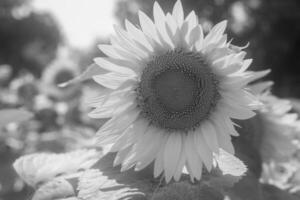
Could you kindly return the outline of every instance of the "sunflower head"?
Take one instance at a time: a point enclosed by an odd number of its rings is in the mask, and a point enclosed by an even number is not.
[[[194,11],[190,12],[185,18],[181,2],[177,1],[174,6],[172,13],[164,13],[158,3],[154,3],[153,13],[154,21],[142,12],[139,12],[140,29],[126,20],[125,22],[126,30],[115,26],[116,35],[111,37],[111,45],[98,45],[106,57],[95,58],[95,63],[106,72],[93,76],[96,82],[107,88],[103,95],[92,100],[91,105],[96,109],[90,113],[90,117],[101,118],[111,118],[100,129],[97,133],[97,142],[108,152],[117,152],[114,163],[116,165],[122,164],[121,170],[133,169],[140,170],[154,162],[154,177],[163,174],[167,182],[172,179],[179,180],[182,172],[187,172],[192,179],[200,180],[203,166],[210,171],[216,158],[220,158],[220,152],[235,153],[230,138],[237,135],[232,119],[244,120],[253,117],[260,103],[247,86],[251,82],[267,74],[269,71],[256,72],[246,71],[253,60],[245,58],[246,54],[243,49],[232,45],[227,39],[225,32],[227,22],[223,21],[216,25],[205,35]]]
[[[293,112],[293,102],[287,99],[282,99],[272,94],[271,90],[272,82],[268,81],[269,82],[264,82],[253,84],[250,86],[257,95],[261,102],[265,105],[258,110],[258,115],[261,121],[262,130],[260,142],[260,151],[263,162],[268,163],[275,161],[278,162],[286,162],[292,158],[296,153],[299,148],[299,144],[300,122],[298,114]]]
[[[75,63],[66,58],[59,58],[46,68],[43,73],[41,81],[41,87],[42,93],[46,94],[48,96],[52,99],[62,101],[64,101],[72,99],[76,99],[80,93],[80,87],[76,86],[60,87],[58,86],[61,84],[70,80],[74,78],[79,74],[79,70]]]
[[[58,84],[65,82],[75,77],[78,73],[78,69],[76,68],[76,64],[66,59],[58,59],[46,68],[46,69],[43,73],[42,77],[42,81],[49,85],[56,86],[56,88]]]
[[[167,131],[184,132],[195,129],[200,125],[203,120],[207,119],[210,113],[215,107],[219,97],[218,88],[218,82],[217,77],[213,74],[200,54],[186,52],[179,50],[175,50],[153,58],[146,66],[142,73],[137,89],[137,104],[141,111],[141,115],[148,120],[151,124]]]

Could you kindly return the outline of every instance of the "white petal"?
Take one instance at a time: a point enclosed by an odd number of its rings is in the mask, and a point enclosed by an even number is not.
[[[153,14],[154,20],[156,25],[161,24],[165,24],[160,22],[164,22],[165,16],[165,15],[161,7],[157,1],[155,1],[153,8]],[[161,25],[158,27],[162,27]]]
[[[135,168],[135,170],[139,171],[140,170],[149,165],[156,157],[161,146],[162,145],[165,143],[166,139],[165,139],[166,137],[164,133],[156,132],[158,131],[154,129],[153,131],[157,131],[152,133],[151,143],[148,142],[147,147],[143,153],[144,154],[140,157],[138,162]]]
[[[84,101],[84,103],[88,104],[88,106],[93,107],[99,107],[107,103],[109,104],[112,103],[107,101],[113,101],[113,102],[118,101],[122,97],[127,96],[130,91],[132,91],[132,86],[126,86],[124,85],[119,88],[119,89],[115,91],[108,89],[101,91],[101,95],[99,96],[93,97],[89,99]]]
[[[250,77],[244,76],[235,76],[233,77],[229,76],[225,76],[227,77],[223,77],[223,79],[221,81],[220,88],[221,88],[227,91],[227,90],[236,89],[240,89],[244,87],[249,83],[248,78]]]
[[[258,108],[262,105],[258,99],[257,96],[254,95],[245,90],[231,90],[233,91],[223,92],[222,91],[220,92],[221,96],[222,96],[228,100],[233,103],[234,102],[238,104],[243,106],[247,106],[252,109]]]
[[[229,131],[231,135],[235,136],[239,136],[239,134],[236,130],[234,126],[234,124],[229,117],[228,117],[223,117],[224,121],[222,122],[224,122],[224,126],[227,127],[227,128]],[[227,116],[227,114],[225,115]]]
[[[119,151],[128,147],[129,146],[133,145],[133,140],[135,140],[137,136],[136,134],[132,132],[132,125],[131,125],[116,139],[115,143],[111,146],[110,151],[110,152],[114,152]]]
[[[246,71],[250,66],[252,64],[253,60],[254,59],[246,59],[243,61],[243,65],[240,70],[242,72]]]
[[[235,75],[242,75],[244,71],[242,68],[244,64],[243,57],[245,56],[245,52],[241,52],[238,54],[232,54],[230,51],[229,52],[227,47],[223,47],[216,50],[211,51],[210,54],[210,59],[213,63],[216,66],[220,69],[222,74],[227,75],[231,77]]]
[[[191,11],[188,15],[185,20],[186,21],[188,22],[189,32],[193,29],[198,25],[198,18],[195,13],[195,11]]]
[[[120,143],[116,142],[112,147],[111,150],[113,151],[117,149],[123,149],[134,144],[142,138],[140,137],[143,137],[148,127],[148,123],[144,120],[142,119],[138,119],[130,125],[124,132],[120,137],[119,140],[123,140],[123,142],[120,141]],[[123,136],[125,137],[122,137]]]
[[[221,117],[219,116],[214,119],[213,120],[213,124],[214,124],[216,129],[216,133],[218,141],[219,146],[224,149],[228,152],[232,154],[234,154],[234,148],[231,141],[231,137],[229,131],[230,130],[226,130],[227,126],[226,128],[221,121],[224,119],[218,119]]]
[[[191,30],[189,37],[189,45],[192,46],[196,45],[196,43],[199,43],[199,40],[203,40],[203,34],[202,30],[200,26],[197,26]]]
[[[148,57],[148,54],[142,49],[137,47],[139,46],[134,42],[129,34],[121,28],[117,26],[114,26],[115,31],[119,39],[122,43],[121,47],[125,48],[127,51],[132,52],[132,53],[137,55],[139,58],[143,59]]]
[[[134,75],[135,73],[130,69],[126,67],[117,65],[109,58],[105,57],[98,57],[94,59],[95,63],[101,67],[102,68],[109,71],[118,73],[123,74]]]
[[[119,55],[118,51],[111,45],[104,44],[100,44],[99,46],[98,44],[98,48],[105,54],[110,57],[111,57],[119,59],[123,59],[123,57]]]
[[[179,161],[177,165],[177,168],[174,175],[174,179],[175,181],[179,181],[183,170],[184,166],[186,162],[186,157],[184,147],[185,149],[184,144],[184,142],[182,142],[182,148],[181,152],[179,156],[180,156]]]
[[[178,25],[178,27],[181,27],[182,24],[184,19],[184,13],[181,1],[179,0],[177,0],[173,8],[172,14]]]
[[[176,133],[171,133],[166,144],[164,154],[164,164],[165,178],[167,183],[170,181],[174,174],[177,167],[182,146],[182,137],[180,134]]]
[[[208,59],[212,62],[216,61],[215,62],[219,59],[220,59],[224,58],[225,60],[224,65],[223,63],[223,67],[225,67],[230,64],[228,62],[232,60],[233,54],[232,55],[228,55],[228,48],[214,48],[208,52],[206,52]]]
[[[187,136],[185,139],[185,146],[184,144],[185,149],[187,164],[187,168],[190,174],[192,180],[194,176],[197,180],[199,180],[201,179],[202,171],[202,162],[199,157],[195,148],[193,139],[194,139],[191,135],[187,135]]]
[[[227,25],[227,21],[225,20],[215,25],[205,38],[204,41],[204,45],[207,46],[211,43],[217,43],[221,38],[225,30]]]
[[[198,153],[205,165],[208,171],[210,171],[212,168],[213,155],[212,152],[206,143],[204,137],[203,139],[203,134],[200,132],[193,132],[195,133],[191,133],[194,137],[194,142],[196,149]]]
[[[140,62],[139,59],[139,57],[135,54],[126,50],[126,47],[125,49],[121,47],[120,46],[119,44],[115,44],[113,45],[98,45],[98,48],[104,53],[108,56],[117,60],[122,60],[122,66],[127,67],[129,66],[130,69],[134,69],[135,68],[132,63],[136,63]],[[114,36],[112,36],[111,40],[113,41]],[[131,64],[124,65],[124,63],[129,63]]]
[[[133,147],[132,151],[130,153],[131,155],[126,158],[125,159],[123,163],[122,168],[121,170],[125,170],[130,168],[136,165],[135,168],[136,171],[140,170],[149,165],[157,156],[159,151],[165,143],[166,141],[166,135],[161,133],[159,130],[153,127],[149,127],[147,131],[143,134],[140,134],[139,139],[134,143],[136,143]],[[151,141],[151,143],[148,142]]]
[[[236,54],[233,55],[235,55],[234,62],[243,62],[246,55],[246,52],[244,51],[242,51]]]
[[[222,105],[223,109],[226,110],[226,111],[231,118],[244,120],[247,119],[254,117],[257,114],[250,109],[243,106],[236,104],[232,104],[235,102],[229,102],[228,100],[224,100],[224,101],[219,104]]]
[[[154,167],[154,176],[155,178],[159,176],[163,171],[164,161],[164,154],[165,148],[165,144],[166,143],[162,144],[160,149],[159,150],[159,151],[155,160]],[[166,141],[167,139],[167,138],[170,136],[166,137]]]
[[[98,144],[100,145],[103,143],[105,143],[106,139],[108,139],[112,137],[118,137],[130,124],[136,120],[138,116],[140,111],[136,109],[128,108],[128,109],[118,115],[118,116],[111,119],[103,125],[97,133],[96,135]]]
[[[153,14],[155,23],[155,25],[159,34],[163,41],[161,41],[167,43],[170,47],[172,50],[174,47],[174,45],[170,37],[167,32],[166,27],[166,17],[163,11],[160,6],[156,1],[154,4],[153,10]]]
[[[152,20],[144,13],[140,11],[139,12],[139,19],[141,27],[144,33],[151,38],[152,38],[158,42],[159,42],[159,40],[157,34],[156,28]]]
[[[226,65],[225,63],[225,67],[224,67],[219,71],[223,71],[222,72],[223,75],[227,75],[235,73],[239,73],[240,69],[241,71],[242,63],[233,63],[235,64]]]
[[[228,134],[227,133],[221,132],[218,134],[218,140],[221,148],[222,148],[228,152],[232,154],[236,153],[235,152],[233,145],[230,139],[224,136]]]
[[[203,47],[204,37],[204,35],[203,30],[201,25],[198,25],[199,33],[199,39],[196,41],[195,46],[195,47],[197,51],[201,51]]]
[[[122,166],[120,171],[123,172],[132,168],[133,167],[134,167],[136,159],[137,153],[135,149],[135,145],[133,145],[133,146],[127,155],[124,159],[123,163],[122,161]]]
[[[132,147],[133,146],[130,146],[122,150],[118,151],[118,152],[114,160],[113,165],[114,166],[120,165],[124,160],[127,155],[128,157],[128,154],[130,151]]]
[[[239,74],[236,73],[231,76],[230,75],[224,78],[223,76],[222,84],[220,84],[220,86],[221,88],[226,90],[234,88],[234,89],[238,88],[242,88],[246,86],[248,84],[254,81],[267,75],[270,71],[271,70],[263,70],[265,71],[261,71],[255,72],[249,71]]]
[[[215,43],[218,48],[221,48],[228,47],[227,38],[228,38],[227,34],[224,34],[221,38],[217,43]]]
[[[214,127],[210,121],[206,121],[201,124],[201,131],[204,138],[209,147],[213,152],[217,153],[219,151],[219,147],[216,134],[216,131]]]
[[[261,78],[265,76],[271,72],[271,70],[269,69],[260,71],[256,72],[252,72],[249,78],[248,79],[248,83],[249,83],[256,80]]]
[[[140,157],[140,153],[142,152],[138,152],[136,149],[136,143],[132,148],[131,150],[125,158],[122,164],[121,171],[122,172],[123,172],[132,168],[135,166],[138,160],[138,157]]]
[[[173,38],[176,32],[177,30],[178,32],[178,27],[175,20],[171,14],[167,13],[166,18],[167,26],[167,30],[169,35],[172,40],[174,40],[174,38]]]
[[[167,32],[172,41],[172,42],[175,46],[175,47],[179,48],[183,48],[184,46],[181,44],[186,41],[182,37],[182,35],[180,29],[179,29],[175,20],[172,15],[168,13],[166,17],[166,23],[167,21],[166,28]]]
[[[121,39],[118,37],[114,35],[111,35],[110,38],[110,42],[115,49],[118,53],[119,55],[123,57],[124,58],[120,60],[122,60],[134,62],[140,62],[141,58],[138,53],[137,55],[132,49],[127,46],[126,42],[125,42]]]
[[[127,20],[125,20],[125,24],[126,28],[130,34],[132,34],[134,40],[138,41],[138,42],[146,48],[149,52],[153,52],[153,48],[141,30],[140,30],[136,27],[130,22]]]
[[[107,88],[113,89],[117,89],[118,88],[128,80],[133,79],[134,79],[134,77],[129,75],[112,72],[111,73],[101,74],[102,75],[97,75],[93,77],[94,81]]]
[[[100,105],[97,106],[93,111],[88,114],[90,118],[109,118],[113,116],[115,114],[122,111],[122,110],[126,109],[131,106],[132,106],[135,99],[136,98],[135,95],[126,94],[128,95],[122,95],[106,99],[108,100],[106,101]]]

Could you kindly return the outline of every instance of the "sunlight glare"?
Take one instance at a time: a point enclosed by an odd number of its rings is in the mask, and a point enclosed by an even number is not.
[[[50,0],[34,0],[33,5],[34,9],[42,11],[48,11],[52,13],[62,28],[62,31],[65,35],[67,41],[70,45],[80,47],[86,47],[92,43],[97,37],[105,37],[113,31],[113,26],[116,22],[114,15],[114,6],[117,0]]]

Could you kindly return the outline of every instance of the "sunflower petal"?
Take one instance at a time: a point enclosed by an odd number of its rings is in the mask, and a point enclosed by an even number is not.
[[[178,163],[181,149],[182,141],[181,135],[176,133],[170,135],[166,144],[165,150],[164,153],[164,166],[166,182],[169,182],[174,174]]]
[[[178,25],[179,28],[183,23],[184,17],[184,16],[182,4],[180,0],[177,0],[174,6],[172,14],[174,18],[175,18]]]

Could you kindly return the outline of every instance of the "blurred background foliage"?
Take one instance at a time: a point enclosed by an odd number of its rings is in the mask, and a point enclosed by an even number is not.
[[[77,85],[61,89],[56,85],[77,75],[91,63],[94,57],[103,55],[97,48],[98,43],[109,43],[106,37],[97,38],[92,46],[87,49],[74,48],[67,45],[59,23],[50,13],[37,12],[32,8],[30,0],[0,0],[0,109],[7,108],[24,108],[34,113],[33,119],[26,123],[12,124],[1,128],[0,135],[0,200],[9,199],[26,199],[25,196],[30,197],[32,190],[24,185],[17,177],[11,166],[12,162],[21,155],[40,151],[61,152],[91,145],[91,137],[103,121],[88,119],[87,114],[89,110],[84,103],[85,99],[100,92],[104,88],[96,88],[94,84],[89,82],[81,86]],[[186,13],[194,10],[199,17],[199,21],[207,32],[216,23],[227,18],[229,22],[227,31],[229,38],[233,38],[233,44],[243,46],[249,41],[248,56],[254,59],[252,70],[272,69],[272,73],[267,78],[276,82],[272,92],[281,97],[300,98],[300,0],[182,0]],[[138,25],[137,11],[142,10],[152,17],[152,8],[154,0],[117,0],[115,6],[115,15],[118,21],[122,25],[125,18]],[[170,11],[176,0],[157,0],[165,11]],[[259,170],[254,170],[255,176],[259,176],[261,171],[260,160],[255,158],[252,165],[259,165]],[[249,147],[249,141],[245,138],[245,145],[240,148]],[[255,149],[255,145],[251,144],[251,149]]]
[[[62,36],[57,23],[51,15],[46,13],[42,14],[32,12],[28,0],[1,0],[0,5],[0,60],[0,64],[9,64],[12,68],[11,78],[16,77],[21,72],[25,70],[33,74],[38,78],[41,74],[42,70],[56,57],[56,51],[59,45],[62,41]]]

